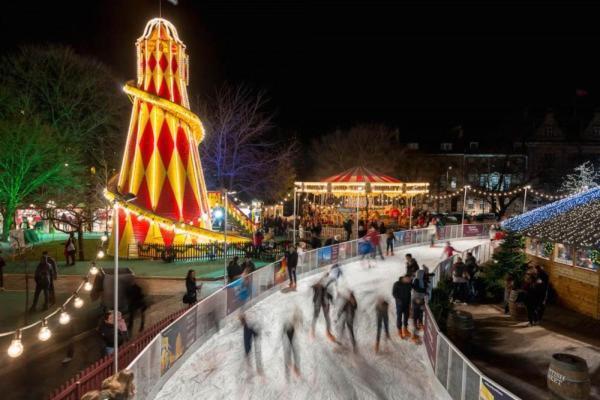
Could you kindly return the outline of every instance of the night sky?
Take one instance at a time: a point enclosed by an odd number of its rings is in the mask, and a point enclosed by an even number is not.
[[[572,106],[576,88],[586,89],[590,95],[577,100],[582,111],[599,105],[600,2],[448,1],[360,1],[331,2],[221,0],[205,1],[179,0],[178,6],[162,1],[163,16],[174,23],[188,48],[191,71],[190,98],[210,91],[224,82],[243,83],[269,91],[280,128],[297,131],[305,139],[360,122],[380,122],[399,128],[402,133],[441,136],[459,123],[474,136],[512,113],[541,112],[548,107],[567,108]],[[135,42],[150,17],[158,16],[158,0],[66,1],[4,1],[0,17],[2,54],[21,44],[57,42],[71,45],[80,53],[94,56],[111,67],[122,82],[135,77]]]

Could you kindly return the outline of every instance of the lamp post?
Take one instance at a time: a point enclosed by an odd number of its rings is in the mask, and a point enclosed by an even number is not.
[[[464,192],[463,205],[462,212],[461,225],[464,225],[464,221],[466,204],[466,199],[468,190],[470,187],[471,186],[467,185],[465,186],[464,187]]]
[[[528,185],[524,187],[524,193],[523,206],[522,213],[525,213],[526,211],[527,192],[528,189],[530,189],[530,186]]]
[[[120,242],[119,237],[119,225],[118,202],[117,196],[116,198],[115,196],[113,209],[114,215],[114,229],[115,233],[113,242],[115,250],[114,263],[115,261],[114,274],[114,282],[113,286],[114,294],[113,315],[114,335],[114,369],[113,374],[118,373],[118,332],[118,320],[119,298],[118,292],[119,282],[118,283],[119,275],[119,246]],[[124,203],[128,203],[136,199],[134,195],[129,193],[123,196]]]
[[[293,212],[293,245],[295,248],[296,244],[296,224],[297,204],[297,188],[295,187],[294,186]]]
[[[226,286],[227,282],[225,278],[227,275],[227,252],[228,248],[227,235],[228,211],[228,198],[229,194],[235,194],[238,192],[234,191],[229,192],[227,189],[223,189],[224,199],[224,256],[224,282]]]

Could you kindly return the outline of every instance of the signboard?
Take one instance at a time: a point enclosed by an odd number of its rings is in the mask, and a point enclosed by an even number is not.
[[[285,259],[285,258],[281,261],[276,262],[273,264],[273,268],[274,280],[275,284],[279,284],[283,282],[287,279],[287,263]],[[266,287],[267,290],[270,287]]]
[[[331,264],[334,264],[338,262],[339,258],[339,245],[337,244],[331,246],[331,261],[330,259]]]
[[[483,234],[483,225],[463,225],[463,236],[466,237],[475,237],[482,236]]]
[[[161,357],[160,355],[161,376],[165,374],[174,364],[196,340],[196,312],[188,312],[161,333]]]
[[[351,256],[350,251],[351,253],[351,246],[348,242],[343,242],[338,245],[337,244],[338,254],[338,260],[343,260],[350,257]]]
[[[320,266],[324,266],[331,263],[332,251],[331,245],[326,247],[323,247],[318,249],[318,265]]]
[[[480,385],[480,400],[513,400],[513,397],[507,393],[504,389],[482,377]]]
[[[227,286],[227,313],[228,315],[242,306],[245,302],[251,298],[252,292],[252,283],[253,275],[248,275],[238,279]]]
[[[423,340],[426,350],[433,369],[435,371],[436,358],[437,344],[437,332],[431,315],[427,310],[424,314],[424,331]]]

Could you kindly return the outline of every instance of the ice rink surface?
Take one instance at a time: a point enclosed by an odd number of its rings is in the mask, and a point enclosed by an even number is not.
[[[405,271],[404,255],[410,252],[420,265],[425,264],[431,269],[441,260],[442,247],[439,243],[434,249],[426,246],[397,251],[395,256],[373,262],[374,268],[368,268],[364,260],[345,265],[339,284],[340,292],[347,288],[354,291],[358,304],[355,328],[358,352],[352,352],[348,334],[338,338],[342,345],[335,344],[325,337],[325,322],[321,313],[317,324],[315,338],[310,338],[309,334],[312,317],[312,284],[324,274],[320,273],[299,281],[297,291],[285,293],[278,291],[246,311],[247,319],[260,328],[260,343],[264,376],[257,375],[254,368],[254,356],[248,368],[244,355],[242,329],[237,319],[228,321],[219,332],[187,359],[163,387],[156,398],[161,400],[208,399],[341,399],[450,399],[435,379],[423,346],[399,338],[396,328],[395,305],[391,293],[393,284]],[[296,307],[303,313],[303,324],[297,337],[297,346],[300,356],[300,375],[291,374],[287,381],[284,371],[282,325],[292,314]],[[382,340],[380,353],[373,352],[376,335],[375,298],[384,295],[390,303],[390,341]],[[481,240],[458,240],[451,243],[459,251],[476,246]],[[333,322],[338,314],[335,305],[330,314]],[[335,323],[334,335],[339,336],[338,327]]]

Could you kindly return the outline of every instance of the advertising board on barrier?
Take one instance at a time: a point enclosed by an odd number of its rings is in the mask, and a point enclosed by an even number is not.
[[[483,225],[463,225],[463,237],[477,237],[483,235]]]
[[[161,333],[161,354],[160,358],[161,376],[165,374],[174,364],[196,340],[196,312],[188,312]]]
[[[253,275],[249,275],[238,279],[227,286],[227,313],[228,315],[240,307],[249,300],[252,294],[252,283]]]
[[[482,377],[480,385],[480,400],[513,400],[513,397],[497,385]]]
[[[351,253],[351,246],[348,242],[343,242],[337,245],[338,251],[338,260],[343,260],[351,257],[350,251]]]
[[[436,328],[430,314],[427,310],[424,314],[424,330],[423,341],[429,358],[433,369],[435,371],[436,358],[437,344],[437,337],[438,337]]]
[[[283,282],[287,279],[287,263],[285,259],[282,259],[282,261],[275,262],[273,266],[274,280],[275,284],[279,284]],[[265,290],[270,288],[270,285],[264,288]]]
[[[339,259],[339,245],[337,244],[331,246],[331,258],[330,263],[333,264],[337,263]]]
[[[323,247],[319,248],[317,252],[318,258],[318,266],[322,267],[330,263],[331,263],[332,251],[331,245],[326,247]]]

